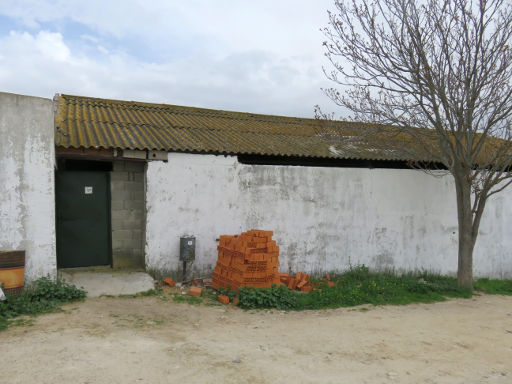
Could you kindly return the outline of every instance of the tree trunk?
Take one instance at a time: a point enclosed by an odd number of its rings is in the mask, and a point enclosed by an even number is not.
[[[463,175],[454,175],[455,181],[457,201],[459,241],[458,254],[458,263],[457,282],[460,287],[471,289],[473,288],[473,251],[476,238],[473,232],[473,219],[471,199],[471,186],[467,178]]]
[[[457,282],[459,286],[464,288],[473,289],[473,248],[474,250],[473,242],[471,236],[471,227],[468,231],[459,224],[459,238],[458,261]]]

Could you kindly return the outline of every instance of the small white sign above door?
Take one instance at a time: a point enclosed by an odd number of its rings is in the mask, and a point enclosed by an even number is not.
[[[91,186],[85,186],[85,194],[93,194],[93,187]]]

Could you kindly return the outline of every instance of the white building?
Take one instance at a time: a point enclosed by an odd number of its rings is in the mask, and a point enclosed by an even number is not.
[[[281,271],[301,271],[314,274],[345,270],[351,265],[365,264],[371,268],[404,271],[425,270],[455,275],[457,267],[457,223],[455,194],[451,176],[437,178],[407,167],[410,158],[402,158],[394,150],[377,150],[364,145],[345,147],[341,139],[364,127],[360,124],[339,122],[330,124],[312,119],[304,119],[62,95],[54,100],[0,93],[0,250],[26,250],[26,279],[56,273],[57,268],[110,265],[114,268],[144,268],[156,275],[180,275],[179,238],[184,234],[196,236],[196,258],[188,269],[193,276],[208,275],[215,267],[217,239],[222,234],[235,234],[253,228],[272,230],[280,248]],[[512,241],[508,233],[512,209],[512,193],[510,189],[493,197],[487,205],[474,255],[474,275],[512,279]]]

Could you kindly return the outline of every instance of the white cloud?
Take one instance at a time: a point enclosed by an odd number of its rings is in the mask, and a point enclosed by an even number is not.
[[[238,1],[219,0],[212,2],[196,0],[151,2],[151,8],[141,1],[106,2],[95,0],[85,2],[61,1],[6,1],[0,5],[0,13],[17,19],[23,24],[22,31],[0,37],[0,90],[49,97],[58,92],[109,98],[115,98],[277,114],[313,116],[313,105],[327,101],[319,87],[329,85],[322,74],[323,52],[321,46],[322,37],[318,28],[325,24],[328,1]],[[67,38],[62,25],[79,23],[88,28],[89,32],[81,32],[76,39]],[[144,53],[150,50],[162,52],[158,60]],[[140,47],[127,46],[135,40],[142,43]],[[38,30],[53,25],[52,31]]]
[[[46,31],[40,31],[37,35],[34,40],[34,44],[35,46],[43,56],[51,60],[64,61],[68,59],[70,55],[70,51],[68,47],[64,44],[62,36],[60,33],[53,33]],[[28,37],[30,40],[30,35],[25,33],[23,37]]]
[[[82,39],[86,41],[88,41],[94,43],[99,43],[100,40],[96,37],[87,34],[83,34],[79,37]]]
[[[19,20],[32,29],[42,23],[59,23],[67,20],[81,24],[100,34],[114,36],[120,38],[135,34],[152,38],[159,38],[167,36],[190,38],[203,37],[218,43],[216,45],[238,50],[268,49],[277,52],[296,52],[300,49],[309,49],[320,46],[321,41],[319,29],[327,22],[327,9],[333,7],[333,0],[258,0],[218,0],[214,1],[200,0],[154,0],[150,2],[139,0],[107,1],[101,0],[76,1],[69,0],[3,0],[0,6],[0,13]]]
[[[104,47],[100,45],[97,46],[98,51],[104,54],[108,54],[109,52],[109,50]]]

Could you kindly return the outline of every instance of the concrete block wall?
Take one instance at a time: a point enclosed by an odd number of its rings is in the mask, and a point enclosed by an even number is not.
[[[143,268],[145,264],[144,255],[145,231],[145,162],[115,161],[113,164],[113,170],[110,175],[111,189],[111,212],[112,234],[112,254],[113,268]]]

